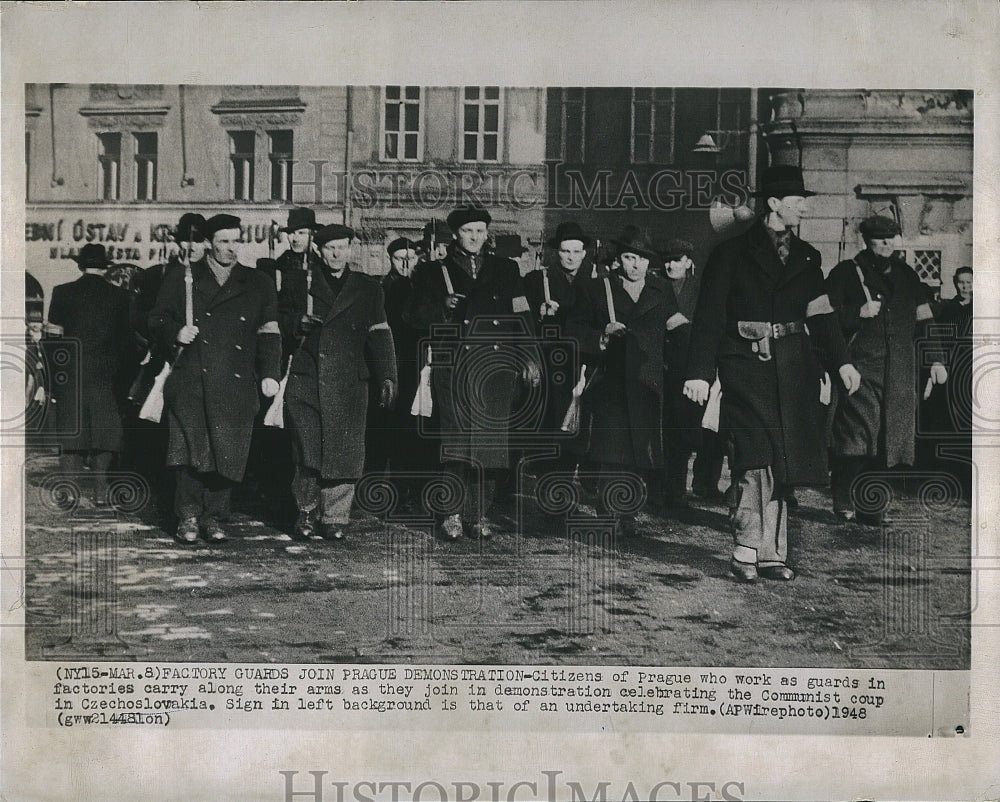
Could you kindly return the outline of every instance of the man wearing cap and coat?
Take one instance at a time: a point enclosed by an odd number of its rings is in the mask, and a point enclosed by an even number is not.
[[[401,236],[386,246],[391,268],[381,282],[384,294],[386,319],[392,333],[398,380],[398,403],[391,409],[381,408],[377,392],[369,401],[366,443],[366,472],[384,472],[388,468],[390,473],[426,471],[431,465],[428,443],[420,435],[417,417],[410,414],[411,406],[418,387],[420,371],[425,361],[419,341],[422,334],[405,320],[403,315],[412,293],[411,277],[417,265],[418,244]],[[415,477],[404,479],[392,476],[402,505],[417,503],[423,481]]]
[[[865,467],[889,467],[913,464],[915,447],[916,385],[915,337],[934,318],[924,288],[914,270],[894,255],[894,240],[901,232],[894,219],[877,215],[864,220],[858,227],[867,246],[852,259],[837,264],[827,278],[826,287],[848,346],[849,357],[862,375],[861,389],[849,396],[839,393],[833,417],[831,483],[835,513],[843,519],[875,524],[881,523],[882,513],[855,509],[850,486]],[[947,379],[943,354],[935,352],[930,374],[932,384],[943,384]]]
[[[635,515],[619,515],[608,507],[606,496],[612,472],[632,472],[641,483],[662,467],[661,410],[663,400],[664,352],[671,342],[684,349],[689,328],[688,320],[680,313],[673,293],[662,278],[648,271],[650,262],[658,258],[646,233],[632,226],[613,242],[618,251],[619,272],[585,281],[580,290],[577,303],[569,318],[568,331],[591,362],[603,362],[603,372],[590,391],[593,416],[589,458],[604,476],[599,482],[599,513],[616,515],[619,535],[630,536],[635,532]]]
[[[166,465],[169,432],[166,420],[155,422],[139,419],[138,414],[164,364],[172,359],[174,347],[164,348],[149,332],[149,315],[154,307],[166,272],[170,266],[196,262],[202,259],[206,248],[205,237],[205,218],[199,213],[183,213],[173,234],[177,250],[170,255],[168,262],[152,266],[137,273],[131,284],[131,298],[130,315],[133,329],[146,346],[147,355],[131,387],[129,397],[133,407],[129,415],[126,443],[130,464],[149,479],[156,492],[161,507],[168,509],[172,506],[174,496],[173,477]]]
[[[433,339],[432,378],[433,402],[440,421],[442,462],[449,464],[462,481],[465,491],[463,510],[445,516],[439,533],[449,540],[463,534],[475,538],[487,538],[492,534],[488,516],[496,491],[497,478],[509,467],[508,441],[511,413],[520,380],[537,387],[541,380],[538,362],[531,360],[522,345],[534,335],[534,322],[516,262],[484,252],[491,216],[484,208],[467,207],[454,210],[446,219],[456,238],[444,260],[422,263],[413,274],[413,291],[404,318]]]
[[[560,340],[566,338],[566,324],[576,303],[579,287],[591,277],[581,268],[593,240],[575,222],[567,221],[559,224],[554,235],[544,244],[556,253],[558,264],[531,271],[524,278],[525,291],[532,313],[536,316],[543,357],[542,371],[546,389],[542,431],[552,434],[551,442],[559,448],[558,456],[539,465],[540,470],[571,472],[586,453],[589,430],[589,408],[586,416],[581,410],[581,419],[587,418],[588,424],[581,423],[575,435],[569,438],[560,430],[572,400],[572,392],[579,379],[583,355],[576,353],[576,363],[565,361],[565,350]]]
[[[227,538],[221,524],[229,517],[231,488],[244,478],[254,418],[260,406],[260,394],[271,398],[279,388],[281,342],[277,319],[277,299],[273,284],[263,273],[238,262],[237,253],[241,238],[241,219],[221,213],[205,222],[205,235],[209,246],[204,257],[190,266],[191,323],[188,318],[185,266],[170,265],[149,319],[150,332],[164,348],[176,349],[172,370],[164,386],[164,403],[170,430],[167,464],[179,467],[174,507],[179,521],[177,538],[184,543],[196,542],[199,531],[212,542]]]
[[[729,569],[739,581],[753,582],[759,577],[788,581],[796,576],[787,563],[787,488],[800,484],[824,484],[827,480],[824,415],[819,393],[824,374],[811,342],[814,337],[826,359],[831,375],[839,374],[848,392],[856,391],[860,378],[850,362],[824,283],[819,252],[793,234],[806,210],[806,198],[813,194],[805,189],[800,168],[782,165],[766,168],[758,195],[766,204],[764,214],[747,231],[717,246],[705,267],[694,320],[685,395],[703,405],[717,370],[722,387],[720,425],[730,431],[734,447],[731,465],[737,490],[734,551]]]
[[[292,437],[295,474],[291,485],[298,509],[294,535],[299,539],[322,538],[340,541],[345,535],[357,480],[363,474],[365,458],[365,411],[368,405],[369,367],[365,353],[369,353],[382,407],[391,408],[396,396],[396,372],[392,336],[385,315],[383,292],[377,279],[350,269],[348,264],[354,232],[344,225],[330,225],[317,230],[315,238],[324,266],[286,274],[279,301],[281,325],[286,337],[296,344],[284,398],[286,418]]]
[[[83,246],[76,261],[82,274],[76,281],[56,286],[53,290],[48,313],[50,330],[78,344],[71,364],[65,366],[66,382],[53,385],[61,450],[60,469],[82,475],[88,457],[93,480],[92,499],[96,505],[107,505],[107,472],[114,457],[121,449],[123,432],[122,421],[123,381],[131,344],[128,292],[105,281],[104,275],[109,265],[104,246],[92,243]]]

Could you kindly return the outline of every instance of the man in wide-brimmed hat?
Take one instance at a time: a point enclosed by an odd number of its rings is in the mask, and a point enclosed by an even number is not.
[[[229,517],[231,489],[244,478],[255,414],[260,406],[260,395],[271,397],[277,393],[280,374],[281,339],[277,321],[277,299],[273,283],[266,275],[237,261],[242,232],[240,218],[227,214],[217,214],[203,224],[207,247],[204,257],[190,266],[191,284],[184,281],[189,269],[182,265],[169,265],[149,323],[150,332],[164,348],[180,350],[164,388],[164,405],[170,429],[167,464],[178,467],[175,512],[179,520],[177,539],[185,543],[195,543],[200,533],[212,543],[227,539],[222,524]]]
[[[610,508],[607,489],[616,474],[632,474],[635,486],[642,487],[662,465],[661,424],[664,349],[668,340],[676,340],[683,349],[689,327],[687,319],[679,312],[674,295],[663,279],[649,270],[650,262],[658,258],[647,233],[631,226],[614,241],[620,270],[583,283],[567,328],[590,361],[603,363],[603,378],[592,388],[590,401],[593,414],[589,459],[600,471],[598,512],[616,517],[618,534],[630,537],[635,531],[635,514]]]
[[[706,401],[717,370],[722,387],[721,425],[729,429],[734,447],[731,466],[736,487],[735,546],[729,569],[739,581],[752,582],[759,577],[781,581],[793,580],[795,573],[787,564],[787,490],[799,484],[826,484],[825,414],[820,399],[824,370],[817,359],[813,338],[826,359],[829,373],[839,376],[848,392],[856,391],[861,377],[851,363],[825,287],[819,252],[795,235],[812,193],[805,188],[800,168],[779,164],[765,169],[757,196],[763,205],[762,214],[747,231],[717,246],[705,267],[694,319],[685,394],[700,405]]]
[[[854,501],[865,496],[861,488],[851,489],[857,476],[867,468],[891,468],[914,463],[916,406],[916,365],[914,339],[933,317],[924,288],[914,270],[894,254],[900,229],[894,218],[876,215],[863,220],[859,227],[866,249],[833,268],[827,279],[827,289],[838,316],[850,357],[862,375],[862,386],[855,394],[838,398],[833,420],[831,480],[834,511],[843,520],[880,525],[885,510],[868,509]],[[944,383],[948,376],[940,353],[929,371],[932,384]]]
[[[294,207],[289,210],[286,225],[277,230],[287,235],[289,247],[271,262],[265,259],[258,260],[258,267],[268,273],[275,280],[276,288],[279,292],[285,273],[296,270],[304,270],[308,264],[320,265],[321,261],[317,252],[313,245],[313,238],[316,232],[321,226],[317,223],[315,213],[312,209],[305,207]]]
[[[58,431],[62,434],[60,464],[62,470],[74,474],[71,480],[84,484],[84,464],[89,459],[93,503],[106,506],[108,485],[107,472],[115,455],[121,450],[123,431],[122,422],[123,376],[131,346],[128,292],[105,281],[105,272],[110,264],[103,245],[90,243],[82,247],[76,261],[82,275],[75,281],[54,287],[48,312],[50,330],[76,342],[71,363],[59,368],[68,380],[54,384]]]
[[[484,252],[491,216],[487,210],[470,206],[453,210],[447,221],[456,238],[444,260],[422,263],[413,274],[413,292],[405,316],[433,339],[432,382],[435,409],[439,412],[443,459],[461,478],[465,489],[464,507],[443,519],[439,534],[451,540],[464,534],[478,539],[491,535],[490,511],[496,490],[496,479],[509,467],[508,432],[516,390],[522,380],[537,387],[540,382],[540,366],[525,357],[525,351],[508,348],[513,343],[524,342],[535,330],[520,272],[515,262]]]
[[[349,268],[354,230],[338,223],[320,228],[313,237],[322,259],[321,267],[286,274],[279,301],[282,330],[295,347],[285,397],[285,418],[291,434],[295,469],[292,487],[298,512],[294,532],[297,539],[342,540],[346,534],[357,479],[364,473],[366,414],[371,369],[382,407],[391,408],[395,401],[397,380],[392,337],[385,315],[383,290],[376,278]]]

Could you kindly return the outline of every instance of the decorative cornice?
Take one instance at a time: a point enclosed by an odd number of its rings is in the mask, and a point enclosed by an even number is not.
[[[858,198],[894,196],[911,196],[922,195],[932,197],[963,197],[969,195],[970,189],[967,182],[957,175],[928,173],[906,174],[893,173],[880,175],[876,173],[868,176],[854,188]]]
[[[166,105],[160,106],[120,106],[83,107],[79,109],[79,113],[87,119],[89,127],[94,129],[145,128],[162,127],[170,107]]]

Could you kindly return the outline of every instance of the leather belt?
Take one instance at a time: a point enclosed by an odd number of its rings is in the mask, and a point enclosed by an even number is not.
[[[772,323],[761,321],[738,321],[737,326],[738,335],[743,338],[752,341],[752,349],[761,361],[768,361],[772,358],[770,342],[788,336],[807,332],[805,320],[798,320],[785,323]]]

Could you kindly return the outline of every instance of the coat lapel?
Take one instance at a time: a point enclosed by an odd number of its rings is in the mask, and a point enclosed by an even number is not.
[[[224,285],[216,291],[208,304],[208,308],[213,308],[244,293],[250,268],[237,263],[232,268],[229,276]],[[214,279],[206,262],[205,269],[209,271],[209,279],[205,284],[213,287]]]
[[[747,251],[752,260],[757,263],[773,284],[778,282],[785,271],[785,266],[781,261],[766,231],[762,222],[753,226],[747,233]]]
[[[638,319],[659,305],[663,298],[662,290],[659,284],[654,280],[647,278],[642,291],[630,315],[631,320]]]
[[[307,291],[315,300],[320,301],[323,306],[329,310],[334,301],[333,294],[322,268],[316,264],[310,267],[312,277],[310,281],[307,277],[305,280],[308,287]]]
[[[802,240],[793,235],[790,242],[790,249],[788,259],[778,283],[782,285],[786,284],[806,268],[810,261],[810,255]]]
[[[339,293],[333,303],[329,308],[324,318],[324,322],[328,322],[350,307],[358,296],[361,289],[361,281],[355,273],[348,268],[347,275],[343,278],[344,283]]]

